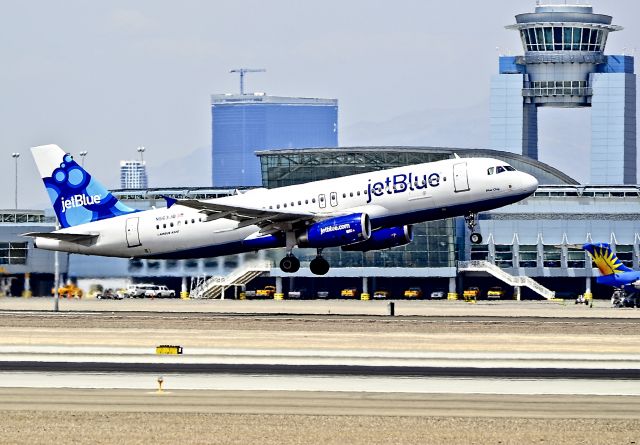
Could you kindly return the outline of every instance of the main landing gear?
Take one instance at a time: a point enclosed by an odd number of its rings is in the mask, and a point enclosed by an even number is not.
[[[329,263],[321,256],[322,249],[318,249],[317,257],[311,261],[309,266],[312,273],[316,275],[325,275],[329,271],[330,267]],[[300,260],[290,252],[280,261],[280,267],[283,272],[288,273],[294,273],[298,271],[300,267]]]
[[[288,253],[280,262],[280,267],[283,272],[290,273],[294,273],[298,271],[300,267],[300,260],[291,253]]]
[[[313,274],[318,275],[325,275],[329,271],[330,267],[329,263],[321,256],[322,249],[318,249],[317,255],[315,259],[310,262],[310,269]]]
[[[478,213],[468,213],[464,218],[468,228],[471,231],[470,240],[473,244],[478,244],[482,243],[482,238],[481,233],[475,232],[475,228],[478,222]]]

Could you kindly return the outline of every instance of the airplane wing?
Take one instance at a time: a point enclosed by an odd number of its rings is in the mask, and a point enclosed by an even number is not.
[[[96,234],[76,233],[43,232],[31,232],[20,235],[22,236],[46,238],[63,241],[70,242],[81,242],[91,240],[96,238],[100,235]]]
[[[280,210],[276,211],[260,209],[242,206],[234,206],[191,199],[176,199],[165,197],[168,207],[175,205],[179,205],[194,209],[199,211],[207,216],[207,220],[210,221],[222,218],[235,220],[239,222],[238,228],[255,225],[261,228],[261,233],[273,233],[306,221],[314,220],[320,215],[310,212],[292,212]],[[324,214],[321,219],[327,218]]]

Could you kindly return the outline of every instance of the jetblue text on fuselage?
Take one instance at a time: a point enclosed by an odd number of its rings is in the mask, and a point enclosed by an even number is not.
[[[100,204],[101,199],[100,195],[87,196],[82,194],[78,194],[66,199],[62,196],[61,201],[62,213],[65,213],[67,209],[72,208],[79,207],[96,204]]]
[[[440,175],[435,173],[420,175],[410,174],[398,174],[386,177],[383,181],[375,182],[369,182],[368,187],[368,198],[367,203],[371,202],[374,196],[382,196],[385,194],[392,194],[424,189],[428,187],[437,187],[440,183]]]

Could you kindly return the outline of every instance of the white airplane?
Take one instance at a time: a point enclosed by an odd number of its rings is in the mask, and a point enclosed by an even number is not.
[[[33,237],[37,248],[81,254],[131,258],[172,259],[214,257],[271,248],[286,247],[286,255],[279,264],[283,272],[297,272],[301,264],[292,252],[295,247],[317,249],[317,257],[309,263],[313,274],[325,275],[331,267],[322,256],[322,249],[340,246],[343,250],[358,251],[379,250],[407,244],[412,240],[412,224],[456,216],[464,216],[474,244],[483,240],[474,229],[477,223],[477,213],[517,202],[532,194],[539,184],[533,176],[516,170],[504,161],[488,158],[456,158],[272,189],[259,188],[237,195],[208,200],[166,198],[167,207],[142,211],[130,208],[119,201],[57,145],[44,145],[31,149],[61,227],[53,232],[32,232],[24,235]]]

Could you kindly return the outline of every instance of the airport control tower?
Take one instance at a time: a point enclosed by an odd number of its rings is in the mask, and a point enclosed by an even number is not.
[[[592,134],[590,184],[636,184],[636,83],[633,57],[624,55],[605,55],[604,50],[609,32],[621,30],[620,26],[612,25],[612,16],[593,13],[593,7],[586,5],[537,5],[535,12],[516,15],[516,24],[505,28],[519,31],[524,49],[524,56],[501,56],[499,60],[499,74],[491,78],[491,148],[518,153],[538,159],[537,107],[592,107],[591,128]]]

